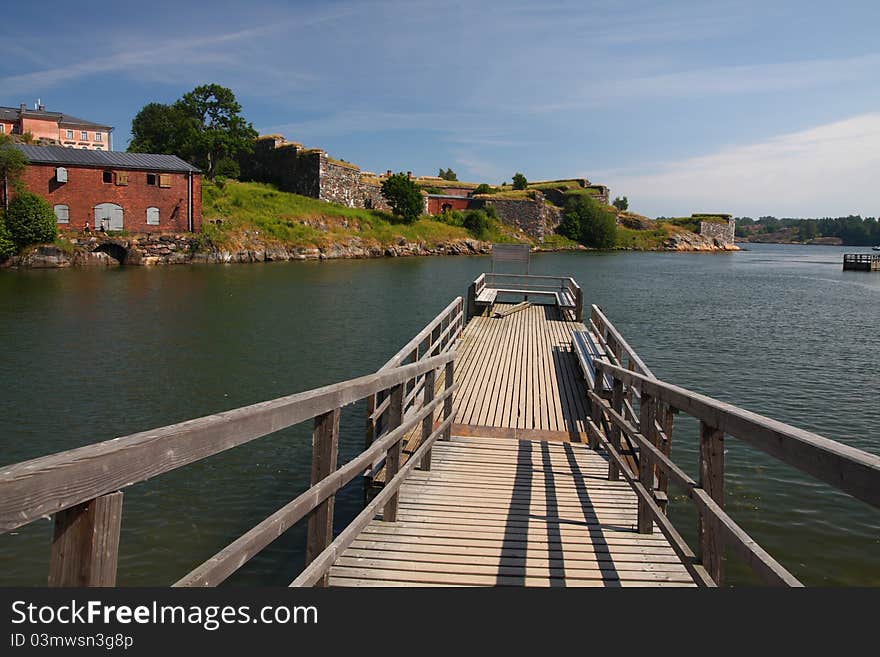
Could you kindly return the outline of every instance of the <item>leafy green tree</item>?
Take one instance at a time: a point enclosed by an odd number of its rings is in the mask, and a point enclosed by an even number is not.
[[[170,106],[152,103],[145,106],[136,116],[132,123],[132,140],[127,150],[134,152],[149,152],[174,154],[203,169],[209,178],[213,178],[220,163],[252,150],[257,133],[253,126],[241,116],[241,107],[231,90],[216,84],[208,84],[197,87]]]
[[[46,200],[35,194],[25,191],[18,191],[10,203],[8,210],[5,214],[5,225],[17,249],[32,244],[51,242],[57,237],[57,223],[53,209]]]
[[[492,189],[489,185],[485,183],[480,183],[474,190],[473,194],[488,194],[492,193]]]
[[[613,202],[613,206],[622,212],[628,210],[628,200],[626,196],[621,197],[616,197]]]
[[[384,179],[381,184],[381,192],[391,207],[394,214],[402,218],[404,222],[411,223],[418,219],[423,210],[423,197],[417,185],[405,173],[401,172]]]
[[[441,168],[438,173],[438,177],[445,180],[450,181],[458,181],[457,174],[450,168],[445,170]]]
[[[26,168],[27,164],[27,159],[21,151],[14,146],[11,138],[5,135],[0,135],[0,186],[0,194],[2,194],[3,206],[4,210],[8,209],[10,190],[14,188],[20,177]]]
[[[561,234],[587,246],[602,249],[612,248],[616,245],[617,233],[616,212],[588,197],[579,195],[570,197],[566,203],[561,222],[557,230]]]
[[[514,190],[526,190],[528,183],[526,177],[521,173],[517,172],[512,178]]]

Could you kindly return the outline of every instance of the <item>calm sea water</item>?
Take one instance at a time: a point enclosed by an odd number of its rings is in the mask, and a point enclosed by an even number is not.
[[[0,272],[0,463],[6,464],[331,383],[375,370],[490,264],[486,257],[441,257],[310,263],[11,272]],[[841,272],[842,253],[855,248],[752,245],[749,251],[722,255],[641,253],[534,255],[531,273],[572,275],[582,284],[587,302],[599,304],[659,377],[825,435],[870,452],[880,453],[880,334],[880,274]],[[309,428],[301,425],[126,490],[118,580],[121,585],[168,585],[308,487],[310,460]],[[880,513],[728,438],[726,473],[727,508],[746,530],[807,584],[880,585]],[[42,520],[0,537],[0,585],[45,584],[51,534],[51,521]],[[229,580],[233,584],[281,584],[291,581],[302,564],[303,528],[294,528]],[[698,426],[678,416],[672,457],[693,473]],[[362,448],[363,409],[357,406],[343,413],[341,459],[350,458]],[[340,528],[359,510],[363,493],[357,481],[338,498],[336,522]],[[673,498],[671,515],[688,538],[693,538],[694,515],[685,501]],[[754,581],[733,557],[727,566],[731,583],[744,584]]]

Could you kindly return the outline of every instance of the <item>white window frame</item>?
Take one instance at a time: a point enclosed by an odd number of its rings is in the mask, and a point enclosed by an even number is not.
[[[94,141],[98,142],[102,142],[103,141],[102,137],[103,133],[101,132],[95,132],[95,137]]]
[[[160,212],[158,207],[153,206],[146,208],[146,221],[147,225],[154,225],[158,226],[160,223]],[[152,213],[155,217],[155,221],[151,221],[151,211],[155,211]]]
[[[74,130],[70,129],[67,129],[66,132],[67,137],[66,138],[71,140],[75,138],[74,135]]]
[[[81,141],[88,141],[88,131],[80,131],[81,137],[80,136]]]
[[[5,132],[5,124],[1,123],[0,124],[0,134],[4,134]]]
[[[65,204],[57,204],[53,207],[53,211],[56,217],[56,223],[61,224],[69,224],[69,206]],[[59,214],[59,210],[63,209],[63,213],[64,217],[63,220]]]

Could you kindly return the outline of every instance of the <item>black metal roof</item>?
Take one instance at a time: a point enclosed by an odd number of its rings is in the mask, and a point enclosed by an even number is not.
[[[23,144],[12,144],[21,151],[31,163],[123,169],[176,172],[200,172],[200,170],[174,155],[135,153],[112,151],[104,151],[69,148],[58,146],[39,146]]]

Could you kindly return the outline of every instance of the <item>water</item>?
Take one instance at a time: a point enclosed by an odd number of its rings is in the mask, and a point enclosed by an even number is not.
[[[375,370],[490,264],[486,257],[442,257],[248,265],[0,272],[0,464],[6,464],[331,383]],[[659,377],[836,439],[869,452],[880,453],[880,423],[877,322],[880,305],[880,274],[841,271],[842,253],[863,249],[752,244],[747,252],[717,255],[675,253],[549,254],[533,256],[532,274],[571,274],[582,284],[586,303],[598,303]],[[123,585],[171,584],[309,486],[310,428],[300,425],[125,490],[118,582]],[[807,584],[880,585],[880,513],[728,438],[726,470],[727,508],[745,529]],[[52,523],[42,520],[0,537],[0,585],[45,583]],[[297,527],[278,540],[229,580],[231,584],[281,584],[290,582],[301,567],[304,527]],[[673,459],[694,474],[697,426],[679,414],[674,436]],[[343,412],[340,460],[348,460],[363,447],[363,407],[356,406]],[[336,523],[339,529],[359,510],[363,494],[357,481],[338,497]],[[695,521],[688,502],[673,497],[670,515],[691,541]],[[738,585],[754,581],[734,556],[728,563],[729,580]]]

